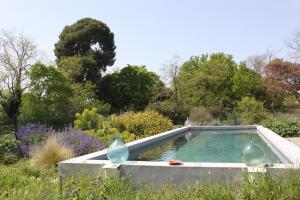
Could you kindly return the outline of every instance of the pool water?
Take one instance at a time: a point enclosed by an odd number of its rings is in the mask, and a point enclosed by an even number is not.
[[[265,154],[264,163],[283,163],[278,157],[264,141],[256,131],[232,130],[220,130],[214,131],[208,130],[193,130],[188,132],[182,133],[174,137],[149,146],[138,151],[132,152],[130,154],[129,160],[142,161],[166,161],[174,159],[183,161],[184,162],[207,162],[230,163],[243,163],[242,158],[242,153],[244,146],[252,140],[262,148]]]

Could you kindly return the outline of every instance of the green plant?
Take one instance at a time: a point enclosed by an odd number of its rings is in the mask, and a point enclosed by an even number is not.
[[[266,127],[270,129],[276,133],[283,137],[295,137],[300,136],[300,124],[294,121],[270,121],[272,122],[267,122],[263,125]]]
[[[97,109],[98,108],[94,108],[90,109],[84,109],[84,110],[82,114],[78,113],[75,114],[76,119],[74,123],[76,128],[83,130],[100,129],[102,128],[102,124],[105,119],[102,115],[98,114]]]
[[[55,166],[59,162],[67,159],[73,157],[73,151],[59,144],[55,136],[51,136],[47,139],[46,143],[33,149],[31,153],[32,156],[30,161],[33,166],[38,167],[45,168],[49,168]]]
[[[18,159],[17,153],[17,149],[19,142],[11,137],[11,135],[2,135],[4,136],[0,136],[0,163],[9,164],[11,164],[17,161]]]
[[[21,160],[18,162],[9,166],[0,164],[0,199],[14,200],[25,199],[23,200],[40,199],[56,200],[69,199],[96,199],[100,200],[109,199],[115,199],[130,200],[134,199],[145,200],[151,199],[160,200],[174,200],[188,199],[241,200],[284,199],[288,200],[293,199],[298,200],[300,195],[300,171],[296,170],[284,171],[284,173],[270,175],[261,173],[253,174],[249,178],[248,174],[244,174],[244,180],[240,183],[231,182],[226,184],[218,183],[211,183],[193,184],[186,186],[181,186],[163,185],[153,189],[145,185],[133,185],[127,178],[117,178],[109,174],[105,177],[98,176],[96,177],[89,177],[83,176],[74,180],[71,176],[63,182],[61,189],[59,189],[60,184],[55,169],[34,169],[30,167],[28,160]]]
[[[196,107],[198,108],[193,108],[190,113],[189,117],[189,121],[193,122],[192,123],[192,124],[199,125],[203,125],[209,123],[211,120],[212,122],[212,116],[207,108],[203,107]]]
[[[244,124],[256,124],[260,123],[264,120],[266,120],[270,118],[270,114],[268,113],[264,107],[263,102],[257,101],[255,98],[245,97],[240,101],[238,103],[238,115],[244,120],[243,123]]]
[[[134,134],[138,137],[144,137],[154,135],[171,129],[173,125],[170,119],[162,115],[155,111],[147,110],[148,111],[133,113],[134,112],[125,113],[121,115],[117,116],[112,116],[112,127],[118,128],[121,131],[127,131]]]
[[[109,146],[109,145],[112,141],[114,139],[115,135],[119,133],[122,139],[125,143],[135,140],[136,138],[135,134],[133,134],[127,131],[123,131],[121,132],[116,128],[104,128],[106,129],[92,130],[86,131],[86,135],[87,134],[91,136],[102,140],[105,146]]]

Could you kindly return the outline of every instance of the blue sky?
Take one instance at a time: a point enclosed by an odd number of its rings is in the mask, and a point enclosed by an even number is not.
[[[0,28],[21,30],[35,40],[38,44],[40,49],[46,52],[51,59],[55,59],[53,51],[54,43],[58,40],[58,36],[65,25],[69,25],[84,17],[91,17],[105,22],[114,33],[117,53],[115,66],[120,68],[128,64],[146,65],[150,70],[158,72],[175,54],[187,60],[190,56],[220,51],[234,55],[235,61],[241,61],[254,54],[264,53],[267,49],[280,50],[278,56],[287,57],[286,42],[293,37],[294,32],[300,29],[300,0],[180,0],[143,0],[58,0],[0,0]]]

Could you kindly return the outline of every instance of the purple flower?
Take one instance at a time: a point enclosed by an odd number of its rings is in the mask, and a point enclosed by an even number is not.
[[[35,147],[44,143],[50,135],[57,135],[58,141],[63,145],[72,149],[77,157],[79,156],[90,153],[100,150],[104,148],[104,146],[101,140],[92,137],[87,135],[82,131],[73,131],[70,127],[66,127],[60,131],[55,131],[54,129],[50,128],[45,125],[29,123],[19,129],[16,134],[16,138],[20,141],[19,150],[22,155],[28,156],[31,150]]]
[[[29,123],[24,126],[18,129],[17,133],[16,134],[16,139],[20,141],[19,149],[21,154],[24,155],[29,155],[29,153],[33,147],[42,143],[48,138],[48,136],[55,133],[54,129],[50,128],[49,129],[46,125]]]
[[[46,138],[51,134],[55,133],[55,132],[52,128],[48,128],[46,125],[29,123],[24,126],[20,128],[19,128],[16,134],[16,139],[20,140],[23,143],[28,144],[32,144],[37,143],[44,140]]]
[[[87,135],[82,131],[74,131],[72,132],[64,132],[60,133],[60,139],[61,143],[67,147],[71,148],[74,152],[76,156],[79,156],[94,152],[100,150],[104,148],[103,142],[100,140]]]

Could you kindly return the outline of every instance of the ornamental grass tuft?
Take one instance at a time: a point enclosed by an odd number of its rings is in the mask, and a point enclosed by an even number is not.
[[[31,154],[32,156],[30,162],[34,167],[44,168],[48,168],[56,166],[58,162],[68,159],[74,156],[73,152],[71,149],[67,148],[58,142],[56,137],[54,136],[50,136],[47,140],[45,144],[38,146],[32,150]]]

